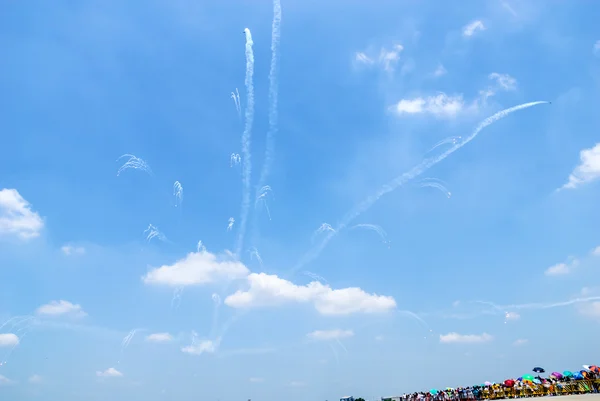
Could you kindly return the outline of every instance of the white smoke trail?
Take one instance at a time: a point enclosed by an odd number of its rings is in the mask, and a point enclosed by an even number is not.
[[[348,354],[348,350],[347,349],[343,344],[339,338],[335,338],[335,340],[340,347],[344,350],[346,354]]]
[[[318,246],[309,251],[291,271],[294,272],[301,268],[306,264],[315,259],[323,250],[335,235],[342,230],[357,217],[367,210],[383,196],[393,191],[407,182],[415,178],[446,158],[453,153],[473,140],[486,127],[516,111],[543,104],[550,103],[546,101],[535,101],[508,108],[498,112],[482,121],[470,135],[462,141],[456,144],[438,156],[427,158],[407,172],[397,177],[382,187],[379,191],[362,202],[344,216],[336,229],[328,230],[329,233]]]
[[[326,223],[322,223],[318,229],[314,231],[314,232],[312,236],[312,241],[314,241],[315,237],[319,234],[323,233],[324,232],[328,232],[335,233],[335,230],[330,224]]]
[[[235,165],[239,165],[241,162],[241,157],[239,154],[233,153],[232,153],[230,157],[230,167],[232,167]]]
[[[427,153],[430,152],[438,147],[443,145],[445,144],[449,144],[456,145],[458,142],[462,137],[460,136],[451,136],[453,137],[449,137],[435,144],[432,148],[427,151]]]
[[[271,216],[270,211],[268,204],[267,198],[272,192],[271,187],[268,185],[264,185],[266,186],[262,186],[255,202],[255,208],[260,204],[262,204],[267,212],[269,220],[271,220]]]
[[[201,240],[199,240],[197,244],[197,253],[206,252],[206,248],[203,244]]]
[[[388,245],[389,243],[387,240],[387,233],[380,226],[372,224],[357,224],[349,229],[362,228],[374,231],[379,235],[381,239],[384,244]]]
[[[235,222],[235,219],[232,217],[231,216],[228,220],[228,222],[227,231],[231,231]]]
[[[172,310],[174,306],[176,310],[180,305],[181,304],[182,296],[184,289],[183,285],[175,288],[171,302],[171,308]]]
[[[144,233],[146,235],[146,239],[149,243],[153,238],[156,238],[162,241],[166,241],[167,239],[166,237],[158,228],[151,224],[150,223],[148,227],[144,232]]]
[[[419,187],[431,187],[439,190],[445,194],[448,198],[450,198],[452,194],[446,187],[444,182],[443,181],[433,178],[424,178],[423,180],[418,183]]]
[[[128,169],[132,169],[139,170],[143,171],[151,175],[152,173],[150,166],[142,159],[130,154],[124,154],[117,159],[117,162],[123,158],[127,157],[129,159],[118,169],[117,176],[118,176],[124,171]]]
[[[182,204],[183,200],[183,188],[180,182],[179,181],[175,181],[173,185],[173,195],[175,198],[175,207],[179,206]]]
[[[245,114],[245,126],[242,138],[242,152],[243,156],[242,173],[243,188],[242,203],[240,217],[240,224],[235,254],[239,256],[242,248],[250,205],[251,163],[251,153],[250,149],[251,139],[251,132],[253,124],[254,112],[254,92],[253,81],[254,65],[253,42],[250,30],[247,28],[244,30],[246,38],[245,52],[246,56],[246,72],[245,83],[247,94],[247,98]]]
[[[236,87],[236,92],[231,92],[231,97],[234,102],[235,107],[239,118],[241,118],[241,107],[240,102],[238,89]]]
[[[263,263],[261,256],[258,251],[256,247],[253,247],[249,249],[251,261],[255,257],[262,269]]]
[[[326,279],[319,275],[311,272],[309,271],[304,271],[303,274],[309,277],[313,280],[314,280],[327,284],[328,282]]]
[[[120,362],[123,358],[123,356],[124,352],[129,345],[131,341],[134,337],[137,332],[141,330],[139,329],[132,329],[122,340],[120,354],[120,358],[117,362],[117,364],[120,364]]]
[[[266,139],[266,147],[264,161],[257,187],[260,188],[264,186],[269,175],[272,163],[274,150],[274,138],[278,130],[278,88],[277,75],[279,46],[281,33],[280,30],[282,14],[280,0],[273,0],[273,17],[272,26],[271,59],[269,75],[269,126]]]

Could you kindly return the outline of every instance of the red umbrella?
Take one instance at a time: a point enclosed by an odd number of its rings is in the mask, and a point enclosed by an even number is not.
[[[508,379],[504,381],[504,385],[507,387],[513,387],[515,383],[515,381],[511,379]]]
[[[596,365],[592,365],[587,368],[591,371],[598,373],[600,373],[600,368]]]

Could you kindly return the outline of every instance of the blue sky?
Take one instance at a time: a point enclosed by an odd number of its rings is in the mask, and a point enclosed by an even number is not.
[[[284,0],[275,74],[270,76],[273,5],[270,1],[195,2],[190,0],[112,1],[5,2],[0,18],[0,129],[3,133],[0,180],[0,394],[7,399],[115,400],[276,399],[335,399],[345,395],[373,397],[515,377],[540,364],[550,370],[572,369],[600,358],[588,345],[597,332],[600,316],[598,183],[600,176],[600,90],[600,35],[595,27],[600,6],[582,1],[462,1],[460,6],[431,1],[327,2]],[[247,111],[245,27],[253,36],[254,108]],[[509,114],[468,140],[480,122],[501,110],[532,101],[551,101]],[[270,126],[274,145],[262,203],[255,202]],[[405,172],[420,172],[366,208],[359,208]],[[129,168],[116,175],[129,153],[147,162],[152,172]],[[242,148],[245,116],[253,112],[248,153]],[[241,118],[229,93],[239,88]],[[144,232],[150,224],[162,233],[151,239]],[[247,227],[242,231],[244,194],[247,200]],[[174,197],[174,181],[183,186],[183,198]],[[244,192],[243,178],[250,178],[250,192]],[[241,163],[231,163],[231,154],[240,154]],[[277,91],[277,108],[268,95]]]

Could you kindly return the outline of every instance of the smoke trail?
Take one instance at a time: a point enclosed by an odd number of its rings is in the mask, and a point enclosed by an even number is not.
[[[117,162],[123,158],[127,157],[129,159],[118,169],[117,176],[119,176],[124,170],[130,169],[141,170],[151,175],[152,175],[151,167],[142,159],[130,154],[124,154],[117,159]]]
[[[272,191],[270,186],[269,185],[265,185],[259,190],[259,194],[255,202],[255,208],[260,204],[262,204],[267,212],[269,220],[271,220],[271,216],[270,211],[267,200],[267,198]]]
[[[235,107],[239,118],[241,118],[241,108],[239,94],[238,90],[236,87],[236,92],[231,92],[231,94],[230,96],[234,102]]]
[[[173,185],[173,195],[175,198],[175,207],[179,206],[182,204],[183,200],[183,188],[180,182],[179,181],[175,181]]]
[[[277,75],[280,34],[281,16],[282,16],[280,0],[273,0],[273,12],[271,50],[272,54],[269,75],[269,126],[266,139],[266,148],[264,162],[258,183],[257,188],[263,187],[269,174],[273,158],[274,148],[274,137],[278,130],[277,124],[278,122],[278,88]]]
[[[249,249],[251,261],[255,257],[262,269],[263,262],[261,256],[258,251],[256,247],[253,247]]]
[[[322,223],[318,229],[316,230],[315,231],[312,236],[312,240],[313,242],[315,238],[318,234],[328,231],[326,232],[330,232],[335,233],[335,230],[330,224],[326,223]]]
[[[306,264],[318,257],[323,250],[335,235],[360,215],[367,210],[383,196],[393,191],[407,182],[420,175],[449,156],[456,151],[470,142],[486,127],[516,111],[543,104],[550,103],[546,101],[536,101],[515,106],[498,112],[482,121],[470,135],[462,141],[454,145],[443,153],[437,156],[425,159],[419,164],[407,172],[397,177],[384,186],[375,194],[369,197],[345,215],[335,230],[328,230],[329,233],[318,246],[309,251],[291,271],[294,272],[301,268]]]
[[[426,152],[428,153],[440,146],[451,143],[452,145],[456,145],[458,142],[462,137],[460,136],[451,136],[453,137],[449,137],[437,143],[430,149]]]
[[[117,364],[119,364],[123,357],[124,352],[137,332],[141,330],[139,329],[133,329],[124,337],[121,344],[120,357],[119,361],[117,361]]]
[[[372,224],[358,224],[354,226],[349,229],[362,228],[374,231],[379,235],[383,243],[387,245],[389,243],[387,240],[387,234],[380,226]]]
[[[443,182],[443,181],[433,178],[424,178],[423,180],[419,182],[419,187],[431,187],[439,190],[445,194],[448,198],[450,198],[452,194],[446,187]]]
[[[206,248],[203,244],[201,240],[199,240],[197,244],[197,253],[206,252]]]
[[[239,165],[241,162],[241,157],[239,154],[233,153],[232,153],[230,157],[230,167],[232,167],[235,165]]]
[[[162,241],[166,241],[167,239],[165,235],[156,227],[151,224],[150,223],[148,227],[144,232],[144,233],[146,235],[146,239],[149,243],[153,238],[156,238]]]
[[[171,308],[172,310],[174,306],[176,310],[177,309],[178,309],[181,303],[183,291],[184,291],[184,287],[180,286],[175,288],[171,302]]]
[[[251,138],[251,133],[254,115],[254,94],[253,81],[254,65],[253,42],[250,30],[247,28],[244,30],[246,38],[245,52],[246,56],[246,72],[245,83],[247,94],[247,98],[245,114],[245,126],[242,138],[242,152],[243,156],[242,173],[243,189],[242,204],[240,216],[240,225],[235,254],[239,257],[243,244],[250,204],[251,163],[251,154],[250,150]]]
[[[231,231],[235,222],[235,219],[232,217],[231,216],[228,220],[228,222],[227,231]]]
[[[313,273],[309,271],[304,271],[303,274],[309,277],[313,280],[318,281],[323,283],[328,284],[327,280],[321,276],[317,274]]]

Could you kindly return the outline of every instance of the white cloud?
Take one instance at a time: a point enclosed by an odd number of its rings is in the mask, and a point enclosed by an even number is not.
[[[526,339],[518,339],[513,342],[513,346],[522,346],[528,343],[528,340]]]
[[[3,333],[5,334],[0,334],[0,347],[5,347],[18,345],[20,341],[18,336],[12,333]]]
[[[87,314],[83,310],[81,306],[64,300],[60,300],[58,301],[52,301],[49,303],[41,306],[35,311],[39,315],[51,316],[55,316],[68,315],[74,317],[85,317]]]
[[[35,374],[28,378],[29,383],[37,384],[42,382],[42,377],[36,374]]]
[[[580,151],[580,163],[573,171],[570,175],[568,181],[561,189],[573,189],[578,187],[581,185],[597,180],[600,176],[600,143],[597,143],[594,147]]]
[[[397,44],[389,48],[385,48],[385,47],[381,49],[379,55],[375,57],[367,55],[365,52],[355,52],[355,61],[361,64],[372,66],[376,65],[380,67],[384,70],[389,72],[393,72],[400,58],[400,54],[404,48],[401,44]]]
[[[493,340],[493,336],[486,333],[479,335],[464,335],[454,332],[452,332],[445,335],[440,335],[440,343],[483,343],[488,342]]]
[[[354,336],[354,331],[350,330],[332,329],[334,330],[317,330],[307,334],[308,338],[319,341],[338,340],[344,338],[348,338]]]
[[[515,312],[506,312],[505,315],[505,320],[508,321],[512,321],[519,320],[521,317],[519,313]]]
[[[16,189],[2,189],[0,192],[0,235],[15,235],[21,239],[26,240],[33,238],[38,237],[44,225],[42,218],[35,212],[31,210],[31,206],[19,193]]]
[[[396,303],[393,297],[374,294],[369,294],[358,288],[333,289],[328,286],[316,281],[303,286],[294,284],[277,276],[264,273],[253,273],[248,276],[249,289],[245,291],[238,291],[225,299],[225,304],[234,308],[244,309],[273,306],[289,303],[311,303],[320,314],[327,315],[347,315],[355,313],[379,313],[386,312],[396,307]]]
[[[597,40],[594,45],[593,47],[593,51],[594,55],[599,56],[600,56],[600,40]]]
[[[85,254],[85,249],[86,248],[69,245],[65,245],[61,247],[61,251],[66,255],[68,256],[73,255],[81,255]]]
[[[306,386],[306,383],[299,381],[291,381],[289,384],[289,386],[294,387],[302,387]]]
[[[440,64],[433,73],[433,76],[436,77],[440,77],[446,74],[447,74],[447,70],[445,68],[442,64]]]
[[[252,383],[260,383],[264,382],[264,378],[257,377],[253,377],[248,380]]]
[[[593,319],[600,319],[600,301],[595,300],[590,302],[581,303],[577,305],[577,309],[580,314],[586,317]],[[599,294],[599,288],[594,288],[584,287],[581,291],[581,296],[586,297],[591,297]]]
[[[489,74],[488,78],[495,81],[497,86],[505,91],[509,91],[516,90],[517,86],[517,82],[515,78],[514,78],[508,74],[502,74],[494,72]]]
[[[2,375],[0,375],[0,386],[7,385],[11,385],[9,384],[15,383],[13,381]]]
[[[168,342],[173,340],[173,338],[171,334],[167,333],[155,333],[148,335],[146,338],[147,341],[154,342]]]
[[[555,276],[566,275],[570,273],[575,265],[576,264],[558,263],[548,268],[544,273],[545,275],[550,276]]]
[[[124,375],[116,369],[112,367],[104,371],[97,371],[96,374],[99,377],[121,377]]]
[[[600,246],[597,247],[593,250],[592,250],[591,254],[594,256],[600,256]]]
[[[395,107],[396,112],[401,115],[410,114],[430,114],[440,118],[449,118],[456,117],[464,108],[465,104],[462,95],[457,95],[449,96],[443,92],[434,96],[430,96],[425,98],[421,97],[410,99],[403,99],[398,102]]]
[[[463,27],[463,36],[466,37],[470,37],[474,35],[477,31],[484,31],[486,28],[482,21],[480,20],[476,20],[472,22]]]
[[[165,265],[154,269],[148,272],[142,279],[145,284],[152,284],[174,286],[187,286],[208,284],[222,280],[233,279],[242,279],[249,275],[249,271],[245,265],[240,262],[232,260],[224,260],[209,252],[202,251],[195,253],[190,253],[184,258],[171,265]],[[227,257],[232,257],[229,253]]]
[[[192,345],[181,348],[182,352],[194,355],[200,355],[204,353],[215,353],[219,345],[219,341],[203,340],[204,341],[194,342]]]

